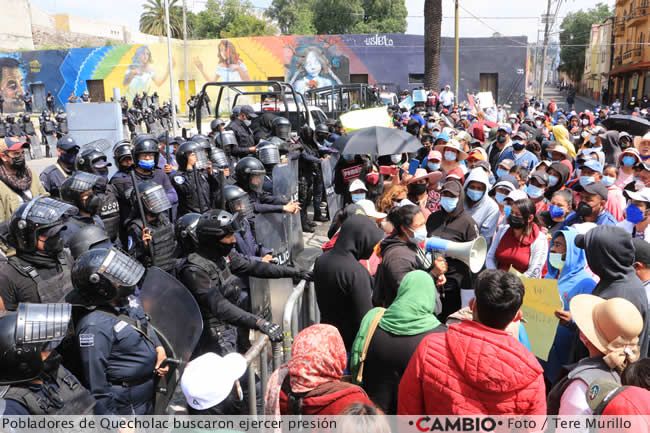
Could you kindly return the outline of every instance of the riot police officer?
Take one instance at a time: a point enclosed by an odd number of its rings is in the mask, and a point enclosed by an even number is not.
[[[108,175],[109,167],[113,165],[108,161],[105,154],[99,150],[92,147],[82,149],[77,158],[76,167],[78,171],[94,174],[100,177],[94,187],[94,191],[101,203],[100,207],[97,214],[103,223],[103,226],[113,242],[117,242],[120,231],[120,224],[121,212],[118,192],[116,188],[108,183]]]
[[[71,136],[66,135],[57,140],[57,147],[58,159],[55,163],[45,168],[40,175],[40,180],[45,190],[49,192],[52,197],[60,197],[59,188],[63,181],[71,175],[75,166],[75,160],[80,148]]]
[[[177,219],[174,225],[174,229],[176,240],[180,249],[181,255],[185,257],[195,252],[198,244],[198,240],[196,237],[196,226],[202,214],[194,213],[187,213]]]
[[[105,231],[101,227],[94,225],[88,225],[80,228],[69,240],[68,247],[73,258],[77,259],[80,255],[93,248],[111,248],[113,245]]]
[[[208,165],[208,160],[203,150],[197,142],[189,141],[182,144],[175,155],[179,165],[179,169],[172,178],[172,183],[177,193],[179,201],[178,211],[178,215],[181,216],[189,212],[203,213],[212,207],[212,199],[219,186],[214,177],[209,175],[203,171]]]
[[[250,127],[252,119],[258,117],[253,108],[249,105],[245,105],[240,107],[236,118],[229,123],[226,129],[233,131],[237,141],[237,145],[232,147],[232,154],[237,157],[245,157],[251,154],[254,154],[256,149],[255,144],[255,140],[253,132]]]
[[[0,415],[10,416],[23,415],[75,415],[94,414],[95,398],[84,388],[76,377],[61,365],[62,358],[56,349],[63,340],[70,337],[71,304],[34,304],[20,303],[16,312],[6,313],[0,317],[0,385],[7,386],[0,394]]]
[[[78,232],[83,227],[89,225],[96,225],[102,229],[106,227],[98,214],[99,210],[102,205],[102,200],[95,191],[97,185],[100,180],[99,176],[89,173],[78,171],[64,181],[61,187],[61,199],[65,202],[77,207],[79,213],[68,218],[65,223],[66,229],[62,232],[62,236],[65,247],[69,246],[70,238]]]
[[[303,231],[313,233],[315,224],[309,220],[307,209],[310,204],[314,204],[314,221],[328,221],[321,213],[320,204],[322,200],[323,188],[323,183],[321,169],[321,160],[318,152],[318,148],[314,140],[314,135],[313,131],[310,127],[305,125],[300,132],[300,138],[303,145],[303,150],[300,155],[299,164],[299,200],[301,211],[301,221]]]
[[[73,291],[69,297],[70,301],[87,307],[88,313],[79,319],[75,332],[79,348],[84,381],[96,400],[98,409],[103,413],[124,415],[129,414],[141,415],[152,413],[154,394],[154,374],[165,375],[169,367],[159,368],[166,355],[165,351],[142,309],[132,296],[146,269],[134,259],[116,249],[93,248],[80,256],[75,262],[72,272]]]
[[[229,185],[224,187],[224,197],[226,208],[230,213],[241,215],[240,222],[241,230],[235,234],[236,242],[235,249],[241,254],[251,260],[256,261],[260,261],[271,262],[273,250],[265,247],[257,242],[253,233],[248,219],[253,216],[253,208],[246,192],[236,185]]]
[[[225,127],[225,123],[222,119],[216,118],[217,119],[213,119],[210,123],[210,129],[211,131],[208,135],[209,139],[210,138],[213,142],[215,138],[219,133],[224,131]]]
[[[42,303],[59,302],[71,288],[70,276],[71,258],[64,251],[63,239],[60,232],[65,229],[64,221],[68,216],[76,215],[78,211],[75,207],[48,197],[37,197],[19,207],[13,215],[9,223],[9,244],[16,249],[16,254],[0,264],[0,296],[6,310],[15,310],[20,302]]]
[[[232,274],[240,274],[266,278],[281,278],[285,277],[310,278],[310,273],[292,268],[260,262],[253,262],[232,251],[236,242],[235,233],[240,230],[237,217],[223,210],[210,210],[201,216],[196,226],[197,250],[181,262],[178,271],[179,278],[197,299],[204,321],[204,330],[199,343],[198,354],[211,351],[223,355],[237,350],[236,344],[237,334],[236,330],[232,325],[253,329],[257,329],[266,334],[275,342],[282,340],[282,333],[279,326],[243,310],[235,305],[243,303],[240,281]]]
[[[266,140],[262,140],[258,143],[257,150],[257,158],[261,161],[264,166],[266,173],[263,186],[263,191],[270,194],[273,194],[273,180],[272,182],[273,168],[280,163],[280,154],[278,146],[272,142]]]
[[[172,207],[162,187],[150,179],[137,184],[139,195],[133,194],[131,198],[134,202],[140,198],[144,214],[132,219],[128,223],[127,233],[128,239],[128,253],[135,258],[146,267],[156,266],[170,273],[174,268],[177,254],[173,223],[169,220],[169,211]],[[134,209],[140,209],[137,202],[132,205]]]
[[[109,182],[113,188],[116,196],[119,208],[119,219],[120,223],[125,222],[129,218],[131,209],[130,199],[132,184],[130,173],[133,167],[132,148],[130,141],[126,140],[121,140],[114,145],[113,150],[114,161],[118,171],[114,173]],[[124,224],[119,224],[118,234],[119,240],[121,245],[127,245],[126,229]]]
[[[290,137],[291,129],[291,124],[289,120],[283,117],[279,116],[274,119],[272,124],[273,136],[277,137],[284,141],[288,141]]]

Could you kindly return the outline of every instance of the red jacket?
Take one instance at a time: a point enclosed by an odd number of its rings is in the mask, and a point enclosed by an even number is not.
[[[398,415],[477,415],[481,414],[500,415],[546,415],[546,403],[543,371],[534,355],[508,333],[488,327],[473,321],[464,321],[450,326],[446,333],[435,333],[424,338],[409,363],[400,383],[398,397]]]
[[[363,389],[356,385],[339,381],[334,381],[319,386],[305,395],[302,400],[302,415],[339,415],[350,406],[357,403],[374,406]],[[283,389],[280,394],[280,411],[282,415],[292,415],[289,410],[287,395]]]

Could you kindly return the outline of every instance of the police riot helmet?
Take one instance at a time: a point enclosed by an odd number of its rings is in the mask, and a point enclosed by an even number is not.
[[[159,144],[157,140],[153,135],[147,134],[141,134],[136,136],[133,142],[132,157],[135,164],[138,161],[140,156],[144,154],[150,154],[154,155],[154,166],[158,164],[159,154]]]
[[[137,186],[138,190],[144,209],[151,214],[157,215],[172,208],[171,202],[169,200],[165,191],[161,185],[152,180],[147,180],[140,182]],[[135,200],[137,199],[135,194],[132,194],[132,199]]]
[[[315,135],[318,140],[323,140],[327,139],[330,135],[330,131],[328,125],[324,123],[321,123],[316,126],[315,131]]]
[[[116,248],[93,248],[82,254],[76,260],[71,271],[72,277],[72,283],[76,293],[86,302],[91,305],[95,304],[106,303],[119,297],[124,298],[134,293],[135,287],[145,274],[145,267],[136,260]]]
[[[195,135],[191,137],[190,141],[197,143],[203,148],[209,147],[210,143],[210,139],[206,136],[201,134],[195,134]]]
[[[106,231],[99,226],[95,225],[85,225],[78,230],[70,239],[68,243],[68,247],[74,259],[78,258],[83,253],[93,248],[112,248],[112,243]]]
[[[101,175],[107,174],[108,167],[112,166],[112,163],[107,161],[107,156],[102,151],[92,146],[82,148],[77,156],[75,165],[77,170],[90,173]]]
[[[65,218],[78,214],[78,209],[72,205],[47,197],[39,196],[20,206],[12,215],[9,225],[9,242],[20,252],[36,252],[39,235],[44,235],[49,239],[45,243],[45,252],[55,254],[62,250],[62,244],[58,244],[60,239],[59,233],[64,227]]]
[[[222,149],[229,148],[234,145],[238,144],[236,137],[233,131],[222,131],[215,135],[215,145]]]
[[[264,165],[257,158],[251,157],[243,157],[237,164],[235,168],[235,173],[237,182],[244,190],[248,191],[252,190],[257,192],[261,192],[263,187],[264,176],[266,172]]]
[[[225,245],[220,242],[225,237],[235,233],[241,231],[241,227],[239,223],[239,216],[236,214],[232,214],[224,210],[214,209],[216,210],[210,210],[201,215],[196,228],[196,235],[198,239],[198,250],[201,254],[211,258],[216,257],[222,257],[226,255],[231,251],[234,244]]]
[[[41,115],[45,118],[49,118],[50,114],[49,110],[45,109],[43,110]]]
[[[81,171],[77,171],[63,181],[60,187],[60,194],[62,200],[75,206],[81,210],[87,212],[94,216],[99,210],[102,204],[100,197],[94,194],[89,197],[82,197],[83,194],[89,191],[93,191],[100,181],[100,177],[94,174]]]
[[[130,141],[126,140],[121,140],[114,145],[113,150],[113,154],[115,163],[119,166],[121,160],[126,157],[132,157],[132,149],[133,147]]]
[[[44,368],[44,362],[40,352],[52,352],[65,338],[73,336],[73,331],[70,325],[71,311],[71,305],[64,303],[40,304],[20,303],[16,312],[8,312],[0,316],[0,385],[9,385],[32,381],[40,376]]]
[[[218,119],[213,119],[210,123],[210,128],[212,132],[217,132],[219,129],[219,127],[225,124],[223,120],[216,118]]]
[[[22,121],[25,123],[29,123],[31,121],[30,116],[29,114],[25,113],[22,116]]]
[[[215,147],[211,149],[210,159],[215,167],[221,169],[228,168],[229,164],[228,159],[225,153],[222,149]]]
[[[273,134],[276,136],[284,140],[288,140],[290,136],[291,130],[291,124],[289,120],[281,116],[279,116],[272,120]]]
[[[247,218],[253,217],[254,213],[253,206],[249,198],[248,193],[238,186],[234,185],[228,185],[223,188],[223,195],[227,210],[232,213],[238,213]]]
[[[266,140],[262,140],[258,143],[256,152],[258,158],[265,166],[274,165],[280,163],[280,155],[279,151],[278,146],[271,142]]]
[[[196,234],[196,230],[201,214],[197,213],[188,213],[177,219],[174,226],[176,238],[185,254],[188,254],[195,251],[198,246],[198,239]]]
[[[188,141],[181,144],[178,148],[176,152],[176,160],[181,170],[186,170],[186,169],[190,154],[194,153],[196,157],[194,168],[198,170],[205,169],[208,165],[208,161],[205,152],[203,152],[200,144],[196,142],[192,141]]]
[[[12,114],[8,114],[6,117],[6,121],[9,123],[13,124],[15,121],[15,116]]]
[[[76,142],[72,136],[71,138],[71,136],[67,134],[59,138],[57,142],[56,147],[61,149],[67,152],[76,149],[78,151],[80,147]]]

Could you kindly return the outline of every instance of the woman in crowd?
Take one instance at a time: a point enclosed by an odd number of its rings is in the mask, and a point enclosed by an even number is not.
[[[571,173],[568,166],[560,162],[553,162],[547,170],[546,172],[548,176],[548,186],[545,191],[544,196],[546,199],[550,201],[555,193],[556,192],[564,189],[566,184],[569,179]]]
[[[479,231],[475,221],[466,211],[464,205],[464,192],[461,184],[455,180],[449,180],[441,188],[441,209],[437,212],[430,215],[426,224],[428,238],[433,236],[456,242],[467,242],[476,239],[479,235]],[[442,289],[442,312],[440,316],[443,321],[449,315],[461,308],[461,289],[470,289],[472,285],[471,273],[467,265],[459,259],[447,258],[448,269],[445,274],[446,283]]]
[[[626,199],[623,194],[622,188],[616,186],[616,182],[618,173],[616,166],[611,164],[604,167],[601,182],[608,190],[608,196],[606,208],[614,217],[617,221],[621,221],[625,219],[625,215]]]
[[[559,377],[562,366],[569,364],[573,359],[572,354],[574,347],[578,342],[578,334],[569,309],[570,303],[574,296],[581,294],[591,294],[596,284],[592,274],[588,272],[585,251],[575,245],[575,238],[578,233],[574,228],[567,228],[555,233],[551,241],[550,254],[549,253],[547,279],[557,279],[559,292],[563,303],[563,309],[555,312],[556,317],[560,320],[551,349],[544,367],[546,380],[551,384],[555,383]]]
[[[528,278],[541,278],[545,272],[548,248],[548,244],[546,236],[539,227],[536,221],[534,203],[529,199],[516,200],[512,205],[507,225],[499,229],[488,252],[486,263],[487,269],[499,269],[508,271],[513,268]]]
[[[437,184],[442,176],[442,172],[438,171],[429,173],[424,169],[418,168],[412,178],[407,181],[407,186],[408,192],[407,196],[408,200],[420,207],[426,219],[430,213],[427,207],[427,203],[429,195],[429,190],[433,189]]]
[[[583,359],[563,378],[552,388],[548,396],[547,410],[549,415],[589,415],[594,414],[588,403],[587,392],[591,384],[596,381],[621,382],[620,375],[629,364],[635,362],[639,357],[639,335],[643,329],[643,318],[637,308],[628,300],[621,298],[611,298],[606,300],[594,295],[584,294],[573,297],[570,303],[570,313],[578,328],[580,341],[585,345],[589,353],[589,357]]]
[[[383,194],[379,200],[378,205],[378,212],[388,213],[394,208],[398,206],[403,200],[407,198],[407,187],[399,184],[395,184],[386,189]]]
[[[460,143],[456,139],[452,139],[442,144],[438,144],[433,148],[442,154],[443,158],[441,165],[443,171],[447,176],[452,174],[457,176],[462,180],[466,172],[462,168],[460,162],[466,159],[468,155],[462,148]]]
[[[565,226],[564,222],[573,212],[573,194],[570,190],[564,189],[555,192],[551,198],[548,210],[540,213],[539,218],[540,222],[547,230],[550,235],[552,235]]]
[[[395,414],[397,409],[397,393],[400,379],[411,357],[421,340],[427,335],[433,332],[443,332],[447,329],[433,314],[439,300],[435,285],[430,275],[423,271],[417,270],[408,273],[401,282],[396,299],[387,309],[378,307],[369,311],[364,318],[352,348],[350,368],[353,380],[362,385],[372,400],[388,414]]]
[[[510,193],[518,188],[516,179],[508,174],[506,174],[495,184],[489,192],[489,196],[495,200],[499,207],[499,217],[497,223],[497,227],[505,223],[507,217],[504,212],[504,207],[506,203],[506,199]]]
[[[577,153],[573,144],[569,139],[569,133],[565,127],[565,126],[559,124],[552,127],[552,131],[555,141],[566,149],[568,154],[571,158],[575,158]]]
[[[382,261],[377,270],[372,297],[372,305],[386,307],[391,305],[397,294],[398,288],[404,276],[409,272],[420,269],[427,270],[431,268],[432,264],[420,247],[426,239],[427,233],[425,217],[418,206],[412,205],[404,205],[391,211],[386,219],[393,227],[393,232],[380,243],[379,251]],[[434,268],[432,272],[437,279],[436,283],[444,286],[445,278],[446,264],[443,259],[433,261]]]
[[[632,147],[626,149],[619,155],[618,160],[619,172],[615,184],[618,188],[624,189],[626,185],[634,181],[634,167],[641,161],[638,150]]]
[[[339,415],[351,405],[356,403],[372,405],[363,389],[359,386],[341,381],[347,362],[345,346],[338,330],[333,326],[325,324],[315,324],[301,331],[296,337],[293,343],[291,360],[274,372],[269,379],[265,399],[265,414],[275,416],[278,420],[280,415]]]

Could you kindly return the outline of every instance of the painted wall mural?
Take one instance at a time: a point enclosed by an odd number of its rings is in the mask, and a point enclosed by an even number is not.
[[[206,81],[263,80],[280,77],[293,84],[298,91],[354,80],[388,84],[391,90],[416,87],[418,78],[423,72],[423,40],[421,36],[396,34],[375,35],[336,35],[257,37],[194,41],[188,43],[188,77],[197,92]],[[4,112],[23,111],[22,95],[28,90],[34,94],[36,109],[47,92],[52,92],[58,106],[63,106],[72,94],[79,96],[86,90],[96,93],[97,85],[103,88],[104,99],[109,100],[115,87],[131,102],[136,93],[158,93],[161,100],[169,100],[170,90],[166,44],[125,45],[12,53],[0,53],[0,94],[4,99]],[[517,49],[489,38],[461,39],[461,93],[479,90],[480,73],[499,73],[500,99],[515,98],[524,93],[525,79],[519,83],[516,71],[526,67],[526,48]],[[453,40],[443,37],[441,52],[441,86],[453,79]],[[187,99],[183,92],[183,44],[174,44],[172,65],[180,97]],[[186,101],[180,101],[179,108],[184,109]],[[515,38],[525,45],[526,38]]]

